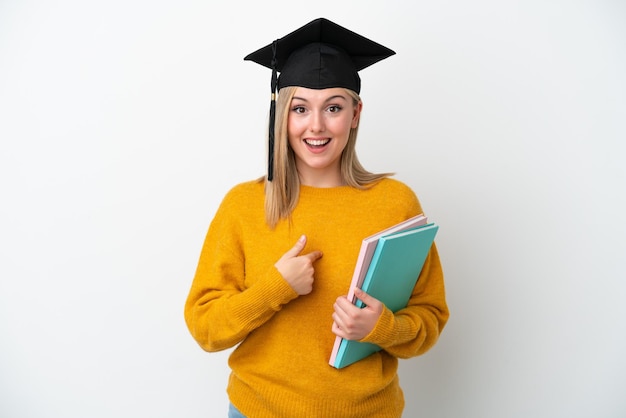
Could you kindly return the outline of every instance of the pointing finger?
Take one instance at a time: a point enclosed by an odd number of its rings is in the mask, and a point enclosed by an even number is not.
[[[307,257],[310,261],[312,263],[316,261],[322,257],[323,255],[324,254],[320,251],[313,251],[309,253],[302,256],[305,257]]]

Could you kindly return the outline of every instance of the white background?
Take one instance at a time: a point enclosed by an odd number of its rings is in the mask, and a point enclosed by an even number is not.
[[[626,174],[626,4],[620,0],[435,1],[275,2],[0,0],[0,415],[7,418],[56,417],[223,417],[226,413],[227,353],[206,354],[193,342],[183,322],[183,306],[208,224],[225,192],[234,184],[263,175],[270,71],[242,60],[243,56],[321,15],[396,50],[399,54],[362,72],[364,109],[358,148],[362,163],[372,171],[394,171],[417,192],[428,215],[441,226],[438,242],[445,267],[451,319],[438,345],[423,357],[401,362],[401,378],[407,400],[406,417],[624,417],[626,413],[626,305],[624,225]]]

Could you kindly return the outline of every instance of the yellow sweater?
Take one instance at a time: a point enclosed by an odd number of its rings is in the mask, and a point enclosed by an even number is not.
[[[348,187],[326,188],[301,187],[300,199],[290,221],[281,221],[273,231],[265,223],[263,182],[250,182],[237,185],[226,195],[209,228],[185,308],[185,318],[191,334],[205,351],[218,351],[238,345],[228,360],[232,371],[228,386],[229,399],[248,418],[322,417],[327,418],[400,417],[405,402],[397,378],[397,358],[408,358],[425,352],[436,342],[448,318],[442,271],[435,246],[428,257],[407,308],[395,313],[385,310],[371,333],[362,340],[378,344],[383,350],[343,369],[335,369],[328,364],[335,337],[331,330],[333,307],[336,297],[347,294],[362,239],[392,225],[422,212],[415,194],[404,183],[386,178],[365,191]],[[298,297],[273,265],[304,233],[308,239],[303,254],[315,250],[323,251],[324,256],[315,263],[315,281],[311,294]]]

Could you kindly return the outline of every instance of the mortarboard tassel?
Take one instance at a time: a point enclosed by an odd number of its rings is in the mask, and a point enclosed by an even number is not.
[[[276,88],[277,86],[276,51],[276,41],[274,41],[272,45],[272,55],[273,53],[271,64],[272,68],[271,91],[271,98],[269,118],[268,147],[268,181],[273,181],[274,151],[275,127]]]

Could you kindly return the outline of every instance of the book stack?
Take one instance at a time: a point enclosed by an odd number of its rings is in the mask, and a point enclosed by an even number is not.
[[[389,309],[394,312],[406,307],[438,230],[438,226],[428,222],[424,215],[418,215],[364,239],[361,246],[347,298],[358,307],[364,307],[363,303],[355,297],[354,290],[359,288],[380,301]],[[374,344],[348,340],[336,337],[329,364],[336,368],[343,368],[382,349]]]

